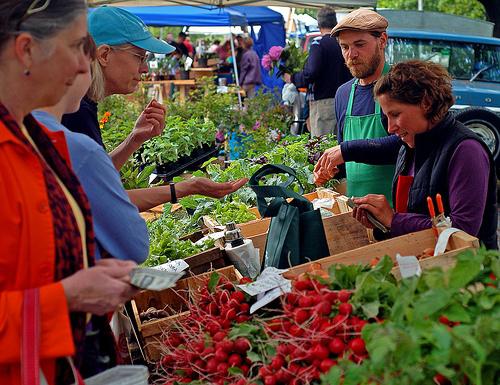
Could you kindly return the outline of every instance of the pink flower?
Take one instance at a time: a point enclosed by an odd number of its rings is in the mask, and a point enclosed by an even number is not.
[[[261,60],[261,64],[264,69],[268,71],[271,69],[272,61],[271,56],[267,54],[263,56]]]
[[[252,128],[254,130],[258,130],[260,128],[261,124],[261,122],[257,120]]]
[[[280,58],[281,54],[283,50],[283,47],[279,46],[272,46],[269,51],[269,55],[272,61],[278,61]]]

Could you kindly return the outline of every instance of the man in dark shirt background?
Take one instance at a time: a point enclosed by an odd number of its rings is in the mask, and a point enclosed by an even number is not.
[[[177,46],[183,57],[184,56],[190,56],[189,50],[187,45],[186,42],[187,34],[183,32],[180,32],[178,35]]]
[[[318,13],[317,18],[321,36],[315,38],[311,45],[308,58],[302,71],[291,75],[285,73],[284,80],[288,83],[292,82],[296,87],[308,87],[311,92],[309,96],[310,100],[310,125],[309,129],[312,136],[318,136],[333,133],[336,125],[334,105],[334,98],[338,87],[352,78],[350,73],[346,66],[338,43],[335,38],[330,36],[330,32],[337,23],[336,13],[333,7],[325,6]]]

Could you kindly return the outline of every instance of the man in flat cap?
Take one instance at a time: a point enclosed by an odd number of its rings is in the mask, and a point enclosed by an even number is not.
[[[335,97],[335,112],[337,120],[337,134],[340,145],[327,150],[316,164],[314,172],[316,184],[321,185],[333,177],[338,171],[337,166],[346,162],[347,194],[358,197],[370,194],[384,194],[390,203],[392,199],[391,187],[399,145],[389,146],[391,150],[383,159],[372,159],[375,155],[370,153],[374,146],[379,146],[386,140],[390,142],[398,142],[399,138],[389,135],[387,129],[387,118],[383,114],[379,104],[374,100],[373,89],[376,81],[389,70],[384,53],[387,41],[387,32],[388,22],[384,17],[371,10],[361,8],[350,13],[332,29],[332,35],[337,37],[346,63],[354,79],[340,86]],[[355,160],[361,159],[371,164],[356,163]]]
[[[313,137],[329,134],[334,132],[336,125],[334,106],[334,97],[338,87],[347,81],[352,77],[345,65],[341,50],[336,38],[331,36],[331,30],[337,25],[336,10],[330,6],[325,6],[319,10],[317,18],[321,36],[316,37],[312,42],[307,60],[302,71],[292,74],[285,74],[284,78],[287,83],[292,83],[298,87],[306,87],[311,91],[308,95],[310,108],[309,130]]]

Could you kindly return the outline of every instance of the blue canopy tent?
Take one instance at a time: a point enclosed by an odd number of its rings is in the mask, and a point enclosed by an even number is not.
[[[121,7],[124,9],[136,15],[143,20],[146,25],[159,27],[164,26],[184,26],[188,25],[193,26],[244,26],[248,24],[245,16],[241,13],[235,10],[226,8],[219,8],[209,9],[190,6],[146,6],[142,7]]]
[[[284,47],[286,43],[286,34],[283,16],[278,12],[272,10],[266,7],[250,6],[235,6],[224,9],[229,9],[237,11],[243,14],[251,27],[251,35],[254,40],[254,49],[262,60],[263,55],[267,53],[272,46],[280,46]],[[276,87],[281,91],[284,84],[283,80],[274,76],[270,76],[265,69],[261,67],[263,83],[268,88],[273,89]],[[254,26],[261,26],[258,36],[255,33]]]
[[[188,6],[144,6],[142,7],[121,7],[141,18],[145,24],[152,26],[242,26],[250,25],[251,29],[251,35],[254,40],[254,48],[260,58],[274,45],[285,46],[285,35],[284,20],[281,14],[266,7],[246,6],[239,6],[219,8],[211,8]],[[282,80],[268,74],[262,67],[263,84],[270,89],[277,87],[281,90],[284,84]],[[254,26],[261,26],[258,36],[255,32]]]

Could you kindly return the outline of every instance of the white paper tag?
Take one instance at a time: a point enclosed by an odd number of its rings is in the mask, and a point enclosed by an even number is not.
[[[283,285],[289,281],[281,276],[281,272],[282,273],[288,270],[284,269],[277,269],[273,267],[267,267],[262,273],[255,282],[243,285],[238,285],[238,287],[244,291],[249,295],[254,296],[258,294],[263,293]]]
[[[271,290],[266,293],[253,304],[250,308],[250,314],[253,314],[257,310],[261,308],[271,302],[275,299],[279,297],[284,293],[291,292],[292,288],[291,280],[283,283],[284,284]]]
[[[461,230],[454,228],[448,228],[440,233],[434,251],[434,256],[440,255],[444,253],[448,244],[449,239],[451,235]]]
[[[152,267],[154,269],[171,272],[181,272],[189,268],[189,266],[185,260],[181,259],[177,259],[179,260],[174,260],[167,263]]]
[[[332,209],[335,203],[335,200],[331,198],[317,198],[312,201],[314,209],[323,208]]]
[[[157,174],[153,173],[151,174],[150,174],[149,178],[149,182],[147,183],[152,184],[154,182],[157,177]]]
[[[407,278],[415,276],[421,276],[422,270],[418,260],[415,256],[401,256],[397,253],[396,257],[402,278]]]
[[[215,241],[224,237],[225,232],[223,231],[218,231],[220,232],[210,233],[200,239],[194,243],[195,245],[199,246],[203,245],[204,242],[210,239],[214,240]]]

